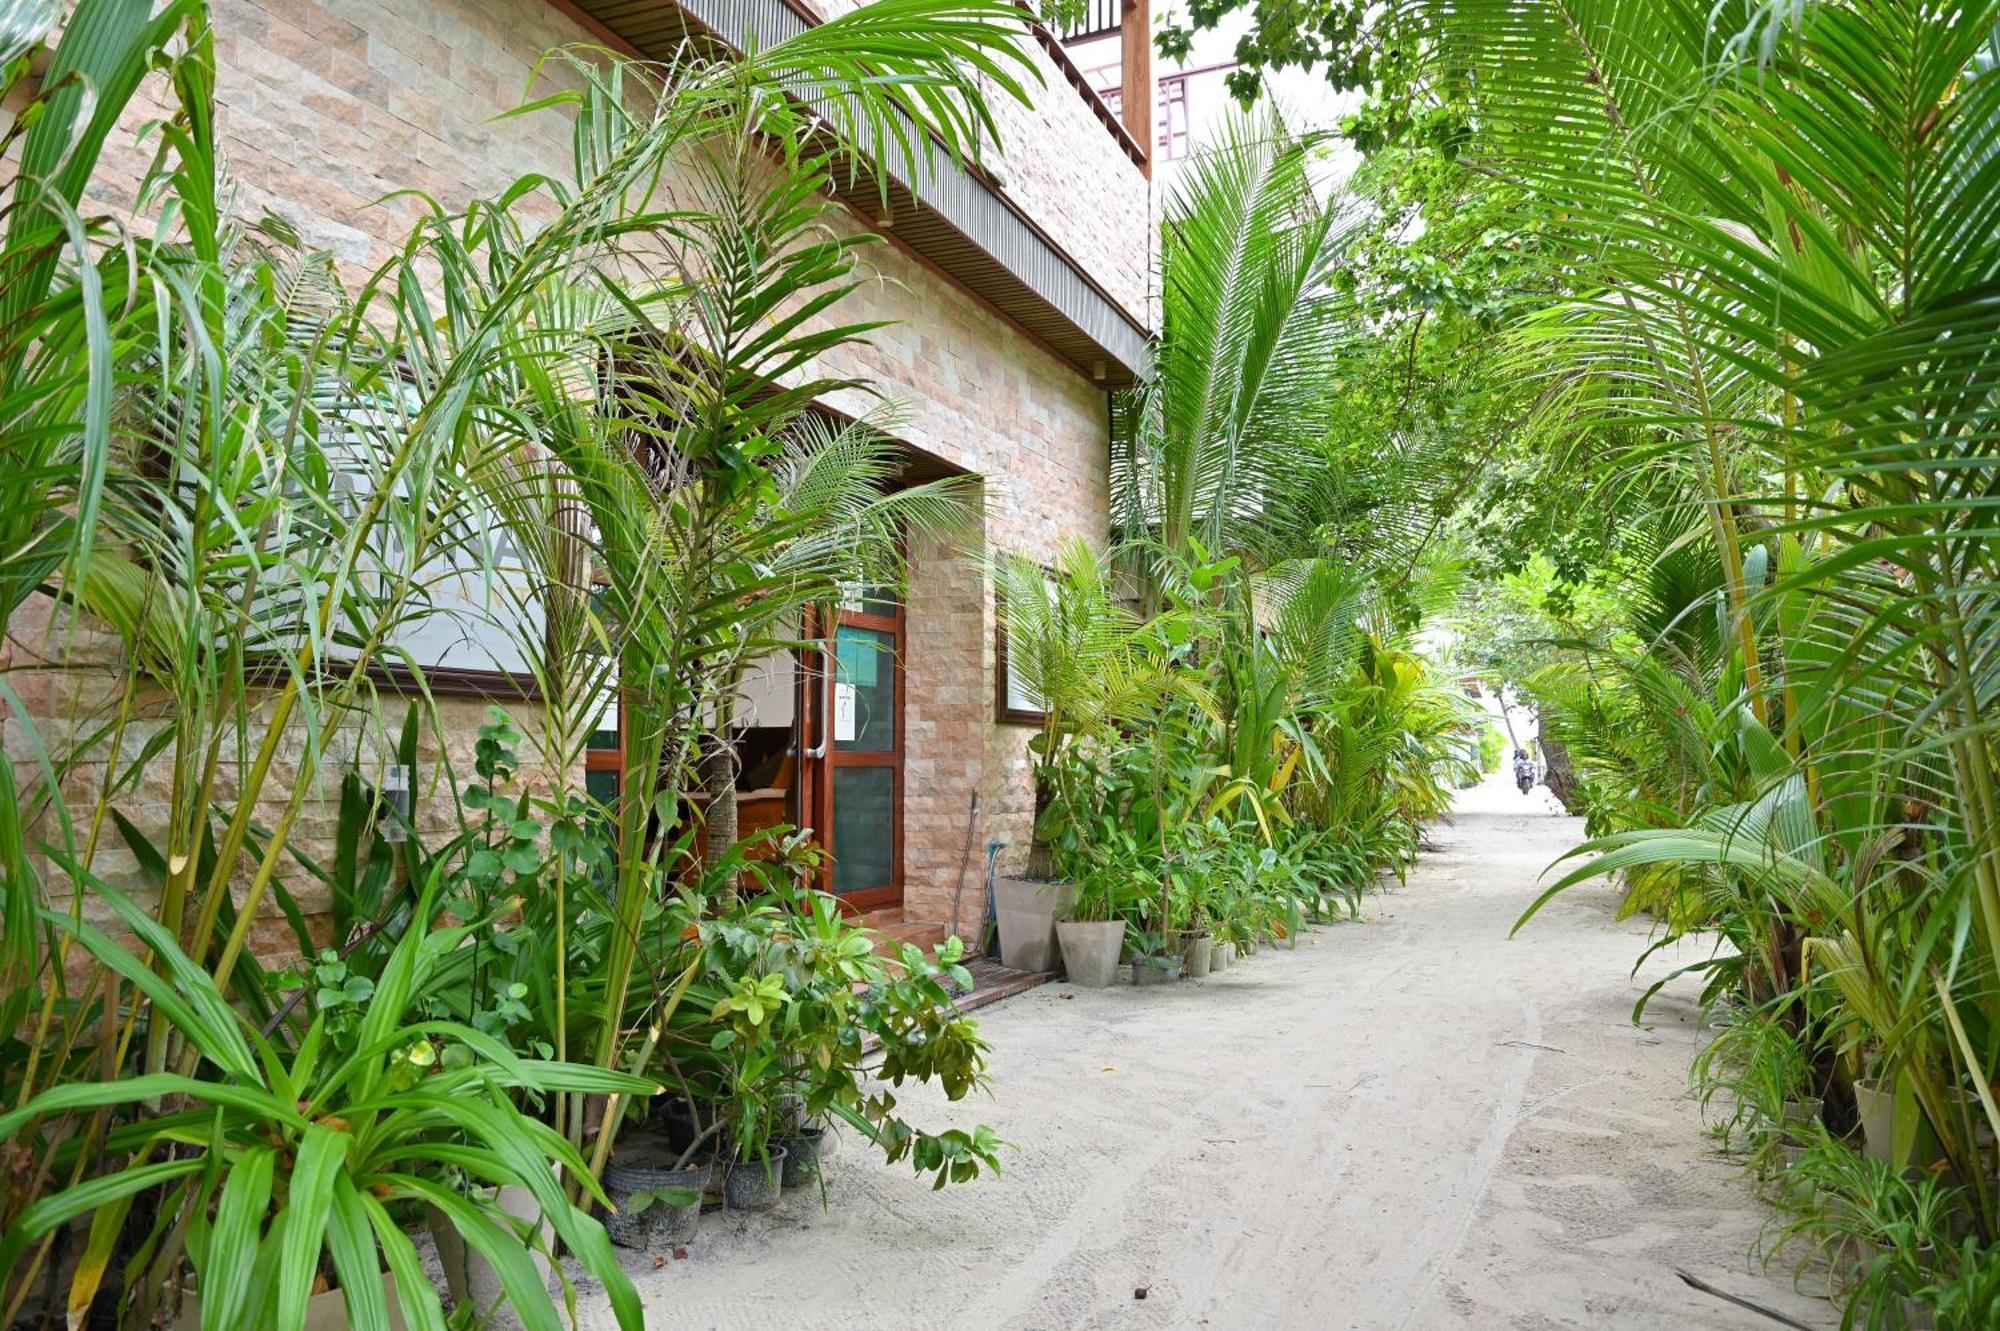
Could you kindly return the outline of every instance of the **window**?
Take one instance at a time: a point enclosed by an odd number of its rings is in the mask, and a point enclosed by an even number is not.
[[[1046,719],[1040,699],[1012,670],[1004,603],[996,592],[996,683],[995,718],[999,723],[1040,726]]]
[[[360,583],[371,595],[366,613],[383,616],[381,661],[391,677],[422,669],[434,685],[458,683],[520,694],[532,694],[535,658],[542,650],[547,621],[528,559],[497,512],[483,504],[470,484],[404,473],[394,481],[395,499],[412,521],[381,523],[360,559]],[[359,399],[329,391],[320,430],[334,506],[344,519],[356,520],[380,485],[404,430],[422,405],[414,384]],[[405,534],[413,526],[426,532],[422,548],[411,550]],[[340,626],[366,635],[375,624]],[[399,595],[400,605],[375,599]]]

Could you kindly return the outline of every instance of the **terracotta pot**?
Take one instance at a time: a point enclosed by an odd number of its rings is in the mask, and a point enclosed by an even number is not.
[[[1013,969],[1037,973],[1053,971],[1059,956],[1056,927],[1073,906],[1076,890],[1072,883],[1012,878],[995,878],[994,895],[1002,963]]]
[[[1115,979],[1126,927],[1125,920],[1085,922],[1061,921],[1056,926],[1064,964],[1071,982],[1082,987],[1107,988]]]

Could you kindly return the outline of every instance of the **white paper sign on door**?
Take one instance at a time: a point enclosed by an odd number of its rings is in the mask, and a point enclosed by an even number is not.
[[[834,687],[834,737],[837,742],[846,743],[855,741],[857,735],[857,690],[855,686],[847,683],[836,683]]]

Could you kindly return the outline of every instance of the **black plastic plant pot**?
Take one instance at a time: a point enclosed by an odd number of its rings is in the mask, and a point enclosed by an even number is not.
[[[605,1217],[605,1230],[614,1243],[639,1250],[684,1241],[700,1211],[700,1196],[709,1185],[713,1162],[704,1158],[683,1167],[676,1164],[679,1154],[658,1138],[649,1135],[639,1141],[621,1146],[616,1157],[607,1165],[602,1179],[606,1194],[618,1209]],[[676,1204],[658,1194],[684,1191],[693,1193],[692,1203]]]
[[[735,1161],[730,1165],[724,1188],[726,1203],[731,1210],[762,1211],[775,1208],[780,1196],[787,1155],[785,1146],[774,1144],[768,1148],[767,1156]]]
[[[826,1130],[821,1127],[806,1127],[785,1138],[779,1143],[784,1153],[782,1173],[782,1186],[787,1189],[810,1185],[820,1176],[821,1160],[826,1138]]]
[[[653,1114],[653,1125],[666,1139],[669,1146],[676,1151],[684,1151],[694,1144],[700,1130],[693,1106],[679,1095],[667,1099]]]

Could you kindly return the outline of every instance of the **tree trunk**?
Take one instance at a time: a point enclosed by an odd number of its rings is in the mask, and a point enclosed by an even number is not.
[[[699,765],[699,785],[706,798],[704,808],[705,830],[704,865],[712,869],[739,837],[735,749],[723,734],[706,741]]]
[[[1545,764],[1544,783],[1570,815],[1581,815],[1583,811],[1580,788],[1567,747],[1551,734],[1544,723],[1538,729],[1537,743]]]

